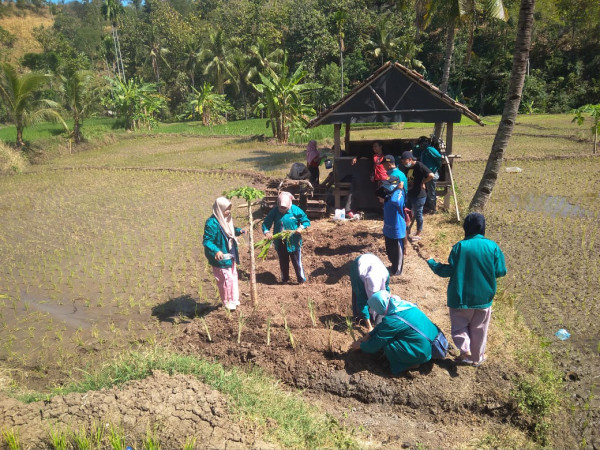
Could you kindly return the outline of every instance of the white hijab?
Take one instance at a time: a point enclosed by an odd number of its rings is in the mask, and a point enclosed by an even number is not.
[[[231,207],[231,202],[227,198],[223,197],[218,197],[214,203],[212,208],[213,214],[218,221],[221,228],[228,239],[228,249],[231,250],[234,240],[237,244],[237,240],[235,236],[235,229],[232,218],[231,214],[227,217],[224,216],[224,211]]]

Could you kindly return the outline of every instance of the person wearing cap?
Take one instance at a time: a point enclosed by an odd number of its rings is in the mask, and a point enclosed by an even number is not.
[[[213,271],[224,307],[230,310],[234,310],[240,305],[239,296],[237,265],[239,261],[237,236],[246,232],[240,228],[234,227],[231,215],[231,203],[226,197],[218,197],[212,207],[213,214],[206,221],[203,236],[204,253]]]
[[[357,257],[350,265],[350,278],[352,290],[352,308],[354,320],[358,322],[364,322],[369,332],[373,329],[367,301],[374,293],[383,290],[390,291],[389,285],[390,277],[388,270],[380,259],[372,253],[367,253]]]
[[[436,182],[439,178],[439,170],[442,165],[443,157],[437,149],[427,141],[428,143],[422,151],[420,158],[420,161],[434,174],[434,178],[425,184],[426,196],[426,202],[424,207],[424,211],[430,213],[435,213],[437,207],[436,202]]]
[[[396,166],[395,156],[391,155],[386,155],[383,160],[383,164],[389,177],[394,176],[398,177],[401,183],[401,186],[404,192],[405,198],[408,190],[408,181],[405,174]]]
[[[410,238],[413,240],[420,240],[423,227],[423,208],[426,201],[426,183],[434,179],[434,174],[422,163],[414,158],[412,152],[406,151],[401,154],[402,170],[406,176],[408,181],[408,191],[406,201],[407,205],[413,212],[414,217],[417,224],[417,232]]]
[[[404,216],[404,192],[401,186],[400,180],[395,176],[390,176],[388,179],[382,182],[382,190],[385,194],[383,212],[383,232],[385,243],[386,253],[391,264],[390,271],[390,275],[401,275],[403,267],[404,254],[407,247],[406,236],[406,224]]]
[[[450,277],[447,292],[447,304],[450,316],[452,339],[460,351],[459,359],[468,364],[479,365],[484,362],[488,329],[491,317],[491,307],[497,288],[496,278],[506,275],[505,259],[502,251],[495,242],[485,237],[485,217],[478,213],[470,213],[465,219],[463,226],[465,233],[465,238],[454,245],[448,258],[448,264],[438,263],[431,257],[427,262],[434,273],[442,277]]]
[[[367,303],[369,308],[382,317],[381,322],[376,325],[374,329],[360,340],[353,343],[351,349],[356,351],[360,350],[367,353],[375,353],[383,349],[385,355],[390,364],[392,374],[396,375],[407,370],[416,368],[420,365],[430,360],[432,356],[432,346],[428,338],[434,341],[439,331],[437,327],[415,304],[401,299],[382,289],[370,297]],[[402,318],[407,321],[425,334],[426,338],[401,319]]]
[[[277,205],[269,212],[265,218],[262,226],[262,230],[266,238],[272,238],[274,234],[284,231],[290,230],[295,232],[284,242],[280,239],[277,239],[273,242],[278,255],[281,274],[280,282],[285,283],[289,282],[289,260],[291,259],[299,285],[307,281],[303,268],[301,252],[302,242],[301,234],[306,228],[310,226],[310,222],[304,211],[300,208],[292,203],[293,196],[290,192],[283,191],[278,195]],[[269,230],[273,227],[273,233]]]
[[[371,177],[371,181],[379,183],[384,180],[388,177],[387,173],[383,165],[383,161],[384,157],[383,152],[383,147],[381,141],[375,141],[372,146],[373,152],[373,171]],[[352,161],[352,165],[354,165],[358,162],[356,156]]]

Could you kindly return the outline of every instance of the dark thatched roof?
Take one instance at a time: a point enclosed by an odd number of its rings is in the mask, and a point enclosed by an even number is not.
[[[460,122],[462,114],[482,126],[484,125],[480,118],[465,106],[443,93],[435,86],[424,80],[422,75],[399,64],[388,62],[381,67],[355,89],[308,123],[307,128],[311,128],[324,124],[363,123],[396,122],[420,122],[429,123],[444,122],[455,123]]]

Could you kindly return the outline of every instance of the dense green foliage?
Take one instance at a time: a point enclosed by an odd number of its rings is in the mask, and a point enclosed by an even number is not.
[[[124,82],[134,79],[143,86],[155,86],[155,94],[168,102],[165,108],[155,107],[145,122],[190,117],[190,104],[208,84],[233,107],[225,113],[228,120],[262,116],[267,112],[257,107],[269,101],[257,86],[265,85],[263,77],[282,76],[283,53],[287,53],[288,73],[295,73],[301,66],[305,75],[301,83],[317,85],[305,101],[319,112],[360,82],[387,60],[396,60],[423,73],[426,79],[437,85],[442,81],[449,15],[444,2],[359,0],[214,0],[199,2],[188,0],[136,0],[123,6],[118,0],[92,0],[49,5],[55,18],[52,28],[37,28],[34,34],[44,50],[41,54],[25,54],[19,62],[25,70],[59,74],[66,77],[78,70],[91,70],[113,79],[120,74]],[[568,112],[587,103],[600,103],[600,5],[597,0],[538,0],[529,69],[520,112]],[[505,0],[507,20],[491,19],[482,2],[472,2],[473,9],[457,17],[448,93],[480,115],[498,114],[502,111],[511,68],[519,3],[515,0]],[[21,0],[14,5],[2,4],[0,15],[44,8],[41,1]],[[8,53],[13,37],[1,28],[0,37]],[[8,120],[7,111],[0,111],[0,120]],[[122,118],[127,126],[133,126],[130,116]],[[46,97],[56,101],[58,94],[50,92]],[[97,113],[106,113],[97,102]]]

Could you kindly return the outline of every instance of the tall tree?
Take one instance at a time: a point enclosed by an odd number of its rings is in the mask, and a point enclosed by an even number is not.
[[[34,123],[45,118],[60,121],[66,129],[64,121],[57,111],[59,105],[55,102],[47,99],[36,99],[36,97],[49,80],[48,76],[35,72],[19,75],[14,67],[6,62],[0,65],[0,97],[4,103],[5,109],[9,117],[15,123],[17,132],[16,143],[17,147],[22,148],[25,144],[23,140],[23,131],[26,124]]]
[[[213,81],[218,93],[223,95],[225,82],[231,77],[231,65],[228,59],[229,55],[229,50],[227,47],[227,41],[222,30],[217,30],[210,34],[207,45],[201,52],[203,60],[208,61],[204,71],[204,75],[208,75]]]
[[[90,109],[98,99],[97,93],[100,91],[93,85],[94,79],[92,72],[80,70],[59,76],[61,82],[59,88],[63,101],[63,105],[66,110],[71,113],[74,123],[72,132],[72,136],[75,143],[79,143],[82,139],[81,128],[84,119]]]
[[[390,17],[388,16],[383,16],[376,25],[374,33],[371,39],[368,41],[367,46],[369,48],[369,52],[382,66],[386,59],[387,60],[395,59],[398,54],[399,41],[397,31],[391,22]]]
[[[469,206],[469,210],[479,212],[483,211],[491,195],[500,171],[504,153],[508,145],[514,126],[521,100],[529,55],[533,25],[535,0],[521,0],[515,47],[510,81],[503,113],[481,181],[475,194]]]
[[[117,73],[125,82],[126,80],[118,33],[118,22],[119,18],[124,12],[123,6],[120,0],[103,0],[102,13],[106,20],[110,21],[111,25],[111,30],[114,44]]]

